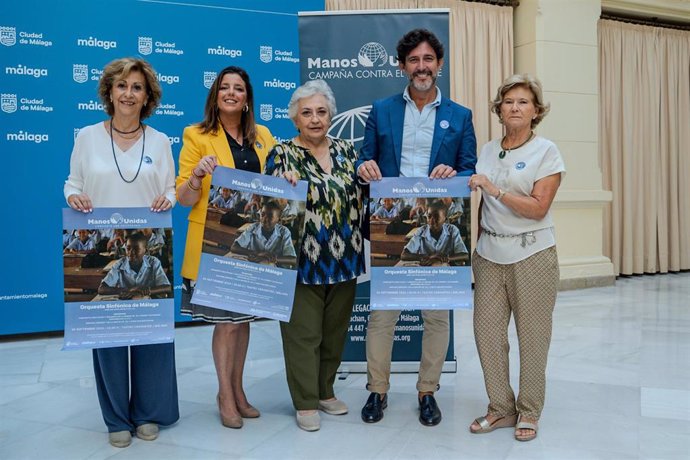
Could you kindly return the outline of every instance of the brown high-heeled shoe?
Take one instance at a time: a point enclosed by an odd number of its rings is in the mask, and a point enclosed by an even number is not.
[[[218,393],[217,397],[217,401],[219,412],[220,417],[222,425],[229,428],[238,429],[242,428],[243,424],[242,416],[236,416],[226,417],[222,414],[220,396]]]
[[[260,417],[260,411],[251,405],[250,404],[247,408],[243,408],[239,406],[238,405],[238,410],[242,418],[256,418]]]

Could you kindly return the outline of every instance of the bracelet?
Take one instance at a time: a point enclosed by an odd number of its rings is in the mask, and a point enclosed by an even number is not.
[[[195,191],[199,191],[201,189],[201,185],[197,187],[194,187],[191,182],[191,178],[189,178],[186,183],[187,187],[191,190],[197,192]]]
[[[499,190],[498,194],[494,197],[497,201],[501,201],[501,200],[504,196],[506,193],[507,192],[499,188],[498,190]]]

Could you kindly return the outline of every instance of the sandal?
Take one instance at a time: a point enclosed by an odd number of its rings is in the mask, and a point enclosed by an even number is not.
[[[526,422],[522,421],[522,416],[520,420],[515,427],[516,428],[515,435],[515,439],[518,441],[525,442],[533,440],[537,437],[537,432],[538,428],[536,423]],[[524,435],[520,435],[518,430],[522,429],[532,430],[531,434]]]
[[[485,416],[479,417],[473,421],[480,426],[480,429],[475,430],[474,431],[470,425],[470,432],[474,434],[479,434],[492,432],[496,429],[500,428],[515,427],[517,419],[517,414],[514,414],[501,417],[495,420],[491,424]]]

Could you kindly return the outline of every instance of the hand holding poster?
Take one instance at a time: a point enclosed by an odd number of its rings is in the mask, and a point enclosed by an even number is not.
[[[66,207],[63,211],[63,258],[65,313],[65,330],[64,349],[99,348],[172,342],[174,335],[174,303],[172,287],[172,237],[170,212],[154,213],[147,208],[98,208],[88,215]]]
[[[206,220],[199,273],[191,302],[201,305],[289,322],[297,274],[296,266],[304,225],[305,203],[308,185],[303,181],[294,186],[284,179],[217,166],[213,175]]]
[[[470,217],[469,190],[466,176],[442,180],[431,180],[427,178],[385,178],[380,181],[372,182],[370,191],[372,220],[370,226],[371,252],[371,309],[451,309],[472,307],[470,255]]]

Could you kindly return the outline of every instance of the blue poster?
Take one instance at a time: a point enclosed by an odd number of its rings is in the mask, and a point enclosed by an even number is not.
[[[371,309],[407,310],[412,309],[470,309],[474,305],[471,288],[470,245],[470,194],[467,177],[456,177],[437,181],[426,178],[385,178],[370,184],[370,211],[371,215],[370,230],[371,256]]]
[[[196,304],[283,321],[289,321],[291,314],[297,275],[297,264],[304,227],[305,203],[307,192],[307,183],[301,180],[295,187],[284,179],[218,166],[213,175],[206,220],[199,272],[192,299]]]
[[[172,260],[172,216],[170,212],[155,213],[146,208],[98,208],[90,213],[82,213],[66,207],[63,211],[63,230],[62,234],[65,318],[64,350],[85,349],[172,342],[174,337],[174,310]]]

